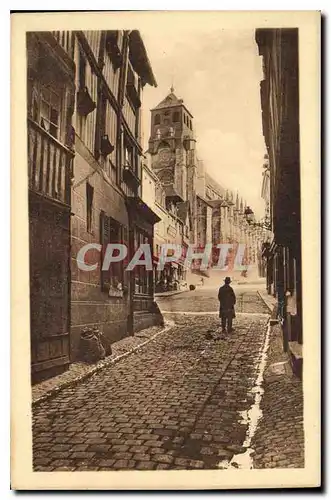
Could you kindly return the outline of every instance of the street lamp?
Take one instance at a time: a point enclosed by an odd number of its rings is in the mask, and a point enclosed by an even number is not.
[[[247,206],[244,212],[244,215],[246,220],[249,225],[255,227],[259,227],[269,231],[271,231],[271,222],[266,218],[260,222],[255,222],[255,218],[253,210],[248,206]]]

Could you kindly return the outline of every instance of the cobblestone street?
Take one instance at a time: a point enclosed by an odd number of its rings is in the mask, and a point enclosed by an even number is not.
[[[254,388],[262,352],[266,344],[268,328],[269,311],[255,290],[237,289],[236,319],[233,333],[220,335],[217,300],[214,291],[200,290],[189,292],[158,300],[165,319],[174,321],[174,326],[116,364],[106,367],[78,385],[64,389],[55,396],[35,406],[33,410],[33,447],[34,471],[66,470],[106,470],[215,469],[221,467],[221,463],[233,463],[233,457],[245,453],[244,443],[249,424],[239,417],[254,404]],[[257,435],[254,467],[278,467],[302,466],[302,403],[300,399],[300,382],[296,380],[293,394],[291,382],[281,386],[277,381],[279,387],[277,413],[272,418],[274,399],[266,399],[260,435],[258,430]],[[271,459],[273,441],[268,436],[283,418],[281,407],[292,411],[287,426],[291,430],[290,419],[300,427],[294,438],[298,440],[300,461],[295,461],[291,455],[277,463]],[[288,395],[299,398],[297,406],[285,401]],[[268,447],[264,460],[264,441]],[[292,437],[285,433],[289,444]]]

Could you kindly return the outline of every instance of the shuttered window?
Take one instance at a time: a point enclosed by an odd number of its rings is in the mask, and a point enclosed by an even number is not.
[[[123,226],[122,227],[122,241],[128,250],[126,258],[123,261],[123,281],[124,285],[128,285],[129,280],[128,279],[128,272],[125,272],[125,270],[128,265],[130,261],[129,248],[129,232],[127,227]]]
[[[87,224],[87,232],[92,232],[93,209],[93,204],[94,188],[88,183],[86,183],[86,202],[87,216],[86,220]]]
[[[108,291],[110,286],[110,275],[109,271],[103,271],[102,268],[106,250],[110,239],[110,224],[109,217],[104,213],[106,212],[101,211],[100,216],[100,242],[102,246],[101,255],[101,289],[104,291]]]
[[[100,242],[102,246],[101,257],[101,287],[103,291],[107,291],[111,288],[118,289],[120,283],[123,288],[124,280],[124,263],[123,261],[111,263],[108,270],[102,270],[102,266],[104,259],[108,243],[119,244],[124,243],[124,234],[127,229],[110,217],[103,211],[100,212]]]
[[[135,278],[135,290],[134,290],[136,294],[149,294],[151,290],[152,283],[153,277],[153,272],[146,269],[145,265],[137,265],[134,270]],[[140,245],[150,243],[150,239],[147,233],[137,228],[135,230],[135,250],[137,250]]]

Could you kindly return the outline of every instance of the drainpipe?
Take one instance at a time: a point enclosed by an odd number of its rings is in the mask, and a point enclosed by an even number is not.
[[[129,271],[129,303],[128,320],[128,324],[127,326],[129,335],[133,336],[134,332],[134,290],[135,284],[134,275],[134,271]],[[130,262],[134,254],[134,229],[132,217],[130,211],[128,211],[129,231],[129,260]]]

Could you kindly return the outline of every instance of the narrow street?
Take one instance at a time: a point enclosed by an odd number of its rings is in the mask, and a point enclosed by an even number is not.
[[[35,407],[33,413],[33,432],[34,470],[44,471],[59,470],[100,470],[221,469],[232,467],[249,466],[255,468],[268,466],[276,452],[264,459],[263,444],[278,423],[274,420],[270,428],[267,414],[262,421],[262,444],[257,442],[259,462],[254,463],[256,423],[253,410],[260,412],[259,388],[256,384],[270,341],[268,323],[269,311],[254,287],[237,286],[237,303],[233,334],[220,335],[217,294],[215,290],[206,287],[157,300],[167,322],[171,322],[171,327],[140,349],[119,362],[100,371],[84,382],[62,390],[59,394]],[[302,467],[303,451],[299,441],[298,462],[291,456],[279,465]],[[299,414],[293,421],[298,423],[298,440],[303,432]],[[300,383],[292,382],[293,390],[300,392]],[[279,414],[280,423],[287,415]],[[247,457],[247,447],[253,452]],[[274,462],[270,467],[279,466]],[[267,426],[264,431],[263,420]]]

